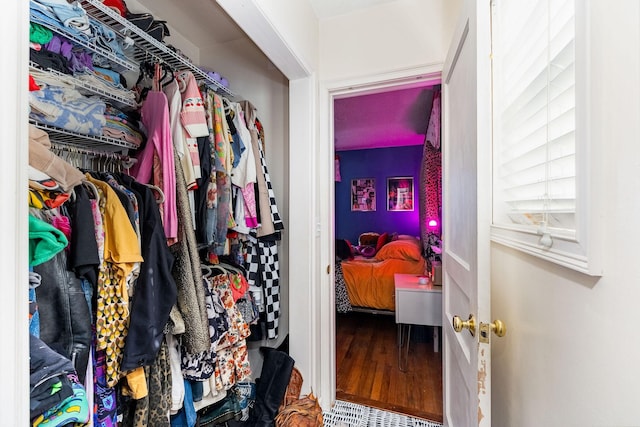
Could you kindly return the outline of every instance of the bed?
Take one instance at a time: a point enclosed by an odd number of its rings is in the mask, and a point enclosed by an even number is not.
[[[347,312],[355,309],[395,311],[395,304],[394,273],[424,274],[426,267],[426,262],[421,253],[421,245],[418,239],[412,238],[391,241],[380,247],[372,258],[358,257],[337,262],[336,267],[336,308],[338,312]]]

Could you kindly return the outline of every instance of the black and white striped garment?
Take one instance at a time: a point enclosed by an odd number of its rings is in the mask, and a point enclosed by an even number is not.
[[[263,173],[267,187],[272,220],[275,230],[284,230],[284,225],[279,214],[276,202],[275,193],[272,186],[266,163],[264,152],[262,148],[262,143],[261,140],[258,146],[260,157],[260,161]]]
[[[277,241],[267,241],[257,240],[249,238],[247,248],[247,279],[250,286],[256,286],[261,288],[264,296],[266,317],[266,325],[267,335],[269,339],[274,339],[278,337],[278,327],[280,310],[279,267],[277,245]]]

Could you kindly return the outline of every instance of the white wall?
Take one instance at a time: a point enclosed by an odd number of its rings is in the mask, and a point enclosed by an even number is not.
[[[173,7],[165,7],[161,8],[154,4],[152,0],[126,0],[127,9],[133,13],[152,13],[156,19],[163,19],[167,21],[167,25],[170,30],[170,36],[165,38],[164,42],[172,45],[179,49],[196,64],[200,64],[199,48],[193,43],[181,34],[176,28],[172,26],[171,17],[175,13]]]
[[[636,224],[640,215],[640,5],[636,0],[617,1],[593,0],[591,13],[592,141],[604,147],[603,161],[605,173],[601,178],[607,193],[604,200],[605,216],[604,275],[599,280],[570,271],[495,244],[492,248],[492,315],[506,322],[508,330],[506,337],[492,341],[492,418],[494,426],[640,426],[640,401],[636,390],[640,374],[640,340],[635,322],[640,304],[640,281],[639,256],[640,228]]]
[[[307,1],[294,0],[256,0],[265,16],[277,30],[279,35],[289,46],[291,51],[294,52],[301,64],[310,72],[319,69],[318,63],[319,59],[318,52],[319,47],[318,42],[318,21],[310,5]],[[292,79],[305,76],[288,76]]]
[[[302,79],[307,77],[318,69],[318,22],[308,1],[292,0],[215,0],[283,73],[289,80]]]
[[[384,74],[394,71],[435,64],[443,64],[459,12],[461,2],[457,0],[398,0],[322,21],[320,25],[320,76],[323,81]]]

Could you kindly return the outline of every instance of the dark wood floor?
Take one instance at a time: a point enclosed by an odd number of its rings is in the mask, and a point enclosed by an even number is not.
[[[348,314],[336,314],[336,377],[337,399],[351,402],[439,422],[443,421],[442,404],[442,352],[434,353],[432,333],[431,328],[421,327],[413,327],[407,371],[400,371],[398,364],[397,329],[394,316],[353,312]]]

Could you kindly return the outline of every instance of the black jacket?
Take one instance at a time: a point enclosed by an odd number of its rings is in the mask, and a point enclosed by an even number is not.
[[[151,189],[126,175],[117,177],[124,185],[135,193],[138,200],[138,206],[141,237],[141,254],[144,260],[139,275],[135,284],[133,297],[131,302],[129,331],[126,338],[121,369],[124,371],[151,364],[155,359],[160,348],[164,333],[164,328],[168,321],[170,312],[177,299],[177,287],[171,272],[174,258],[168,247],[156,200]]]
[[[75,272],[77,277],[87,279],[91,284],[95,294],[97,283],[98,270],[100,262],[95,234],[95,225],[89,196],[87,190],[81,185],[74,187],[75,199],[70,205],[69,210],[72,226],[72,231],[70,243],[69,262],[69,267]]]
[[[81,280],[76,277],[74,273],[68,270],[66,250],[62,250],[51,260],[34,267],[34,271],[41,275],[41,284],[36,289],[36,297],[40,319],[40,339],[57,352],[72,361],[81,381],[84,381],[88,360],[92,336],[92,327],[91,316],[85,294],[82,288]]]

